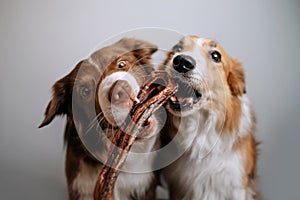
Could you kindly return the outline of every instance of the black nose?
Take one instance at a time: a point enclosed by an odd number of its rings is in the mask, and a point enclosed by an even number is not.
[[[180,73],[185,73],[195,68],[195,63],[196,63],[194,59],[190,56],[186,55],[177,55],[173,60],[173,68]]]

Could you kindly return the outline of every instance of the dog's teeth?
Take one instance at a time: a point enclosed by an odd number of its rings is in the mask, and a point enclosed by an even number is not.
[[[176,97],[174,96],[173,95],[170,99],[173,101],[176,101]]]
[[[178,101],[182,102],[186,99],[185,98],[181,97],[178,97]]]
[[[186,98],[186,102],[189,104],[193,104],[193,98]]]
[[[135,102],[140,103],[140,100],[136,97],[134,98]]]

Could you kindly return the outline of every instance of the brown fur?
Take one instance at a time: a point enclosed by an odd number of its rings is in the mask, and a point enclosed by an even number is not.
[[[151,64],[150,59],[151,55],[157,50],[157,46],[142,40],[125,38],[112,45],[97,51],[91,55],[92,64],[88,59],[79,62],[73,70],[67,75],[55,83],[52,89],[53,93],[52,98],[45,111],[45,117],[39,128],[48,125],[58,115],[66,115],[67,119],[65,131],[66,157],[65,171],[68,185],[69,199],[74,200],[86,198],[86,194],[83,194],[82,191],[74,190],[73,184],[75,179],[79,173],[88,173],[97,175],[100,171],[102,167],[102,163],[97,160],[86,148],[79,137],[86,133],[84,131],[94,117],[93,113],[95,109],[93,102],[96,102],[96,107],[97,113],[101,112],[96,96],[97,87],[103,78],[115,71],[126,71],[131,70],[141,75],[139,82],[142,82],[145,77],[149,72]],[[148,190],[144,195],[144,199],[154,199],[156,182],[154,178],[149,185]],[[126,67],[120,70],[116,64],[118,58],[124,59],[127,63]],[[91,94],[87,96],[80,94],[82,85],[89,88]],[[102,129],[114,127],[105,120],[100,125]],[[97,141],[97,135],[89,134],[92,140]],[[142,68],[141,65],[148,65],[149,67]],[[95,132],[94,128],[91,132]]]

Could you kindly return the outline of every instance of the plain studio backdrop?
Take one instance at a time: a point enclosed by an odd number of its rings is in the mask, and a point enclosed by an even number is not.
[[[158,1],[154,0],[148,1],[131,0],[127,1],[103,1],[55,0],[51,1],[31,0],[24,1],[8,0],[1,0],[0,7],[0,88],[1,99],[0,110],[0,189],[1,199],[67,199],[67,191],[64,170],[63,132],[65,119],[56,118],[52,124],[42,129],[36,129],[43,117],[44,110],[51,96],[51,87],[54,82],[69,72],[77,62],[86,57],[96,45],[115,34],[139,27],[159,27],[175,30],[187,35],[193,34],[217,39],[232,56],[241,60],[246,71],[247,81],[247,90],[252,100],[258,119],[257,134],[261,141],[258,168],[260,179],[260,188],[265,199],[279,200],[284,199],[299,199],[300,161],[299,157],[300,93],[299,65],[300,27],[300,1],[257,0],[253,1],[176,1],[172,0]]]

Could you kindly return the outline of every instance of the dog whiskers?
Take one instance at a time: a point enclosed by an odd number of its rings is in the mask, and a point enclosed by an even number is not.
[[[101,112],[89,123],[89,124],[84,132],[85,135],[89,133],[95,125],[99,126],[102,122],[104,120],[104,116],[103,115],[101,119],[100,116],[104,114]]]

